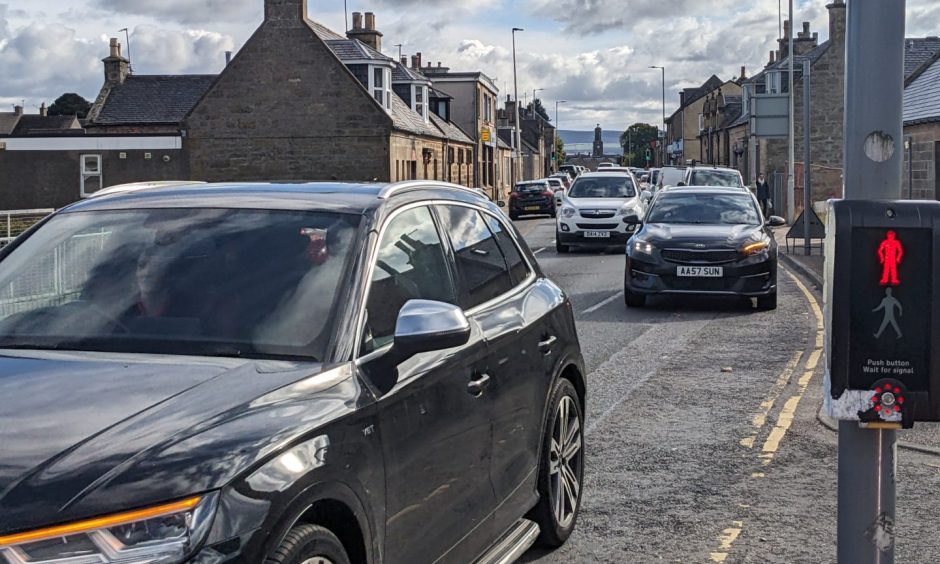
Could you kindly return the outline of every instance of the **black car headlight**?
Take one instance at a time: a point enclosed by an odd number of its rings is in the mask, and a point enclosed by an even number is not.
[[[164,504],[0,537],[0,560],[7,564],[107,564],[111,563],[132,564],[174,564],[182,562],[203,542],[210,528],[217,507],[218,495],[213,493]]]
[[[649,242],[641,239],[633,238],[630,244],[633,251],[635,253],[651,256],[653,252],[653,245]]]
[[[768,254],[770,246],[769,242],[765,241],[760,241],[756,242],[750,243],[741,248],[741,252],[745,257],[749,257]]]

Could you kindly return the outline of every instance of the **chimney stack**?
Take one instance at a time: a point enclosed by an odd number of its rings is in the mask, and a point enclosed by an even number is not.
[[[827,6],[829,13],[829,39],[836,45],[840,45],[844,46],[846,30],[846,5],[843,0],[836,0]]]
[[[791,32],[791,23],[789,20],[785,20],[783,25],[784,31],[784,36],[778,40],[779,50],[778,48],[777,60],[781,61],[789,56],[789,40]]]
[[[110,38],[109,47],[109,56],[102,60],[104,64],[105,80],[108,85],[113,86],[123,84],[129,73],[129,61],[121,55],[121,45],[116,38]]]
[[[307,0],[264,0],[264,24],[280,28],[294,28],[302,26],[306,26],[307,12]]]
[[[413,69],[417,69],[419,68],[419,64],[417,55],[412,55],[411,58],[411,68]]]
[[[232,51],[225,51],[225,65],[227,66],[230,64],[232,56]]]
[[[401,65],[405,67],[408,67],[408,60],[407,56],[402,55],[400,61]]]
[[[40,116],[45,117],[49,116],[48,115],[48,109],[45,104],[43,101],[39,109]]]
[[[742,79],[742,80],[746,78],[746,66],[742,65],[741,68],[740,79]]]
[[[810,32],[810,22],[803,22],[803,28],[794,42],[794,54],[798,56],[807,53],[817,47],[818,41],[818,34]]]
[[[775,62],[775,51],[771,50],[769,55],[769,59],[768,66],[773,65]]]
[[[346,35],[350,39],[356,39],[367,45],[374,50],[381,53],[382,49],[381,39],[384,35],[376,29],[375,15],[371,12],[365,12],[365,25],[363,25],[363,14],[359,12],[353,12],[353,29],[348,31]]]
[[[22,116],[23,114],[24,109],[22,105],[15,105],[14,108],[14,115],[18,116]]]

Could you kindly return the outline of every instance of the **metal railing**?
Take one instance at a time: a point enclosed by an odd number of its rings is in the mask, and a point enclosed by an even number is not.
[[[48,215],[54,212],[54,209],[27,209],[25,210],[12,210],[0,211],[0,248],[8,244],[30,227]]]

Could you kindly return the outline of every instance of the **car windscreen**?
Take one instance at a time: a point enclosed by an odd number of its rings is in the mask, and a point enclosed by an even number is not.
[[[573,198],[616,198],[620,199],[636,197],[636,190],[632,178],[626,175],[620,176],[612,176],[607,177],[582,177],[577,179],[569,190],[568,197]]]
[[[97,211],[64,213],[50,220],[0,261],[0,348],[51,349],[322,360],[333,331],[335,302],[354,255],[360,216],[324,212],[215,209],[144,209],[129,211]]]
[[[740,177],[734,172],[710,170],[696,170],[691,172],[689,186],[710,186],[733,187],[742,187],[742,183]]]
[[[549,190],[547,183],[539,182],[535,183],[521,183],[514,186],[513,191],[519,193],[523,193],[527,194],[543,192]]]
[[[684,224],[745,225],[761,225],[760,217],[756,206],[750,195],[685,193],[667,193],[657,198],[646,219],[647,223]]]

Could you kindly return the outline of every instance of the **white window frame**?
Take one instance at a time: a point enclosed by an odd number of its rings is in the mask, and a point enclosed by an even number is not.
[[[427,85],[417,84],[413,84],[411,87],[411,91],[412,109],[421,116],[426,123],[429,121],[429,102],[428,98],[429,90]],[[420,110],[418,109],[417,95],[420,91],[422,95],[422,106]]]
[[[392,78],[391,73],[391,69],[380,65],[368,65],[368,86],[369,94],[380,103],[387,112],[391,113]],[[375,83],[375,74],[376,70],[382,70],[383,85],[378,87]],[[375,95],[378,89],[381,89],[383,99],[379,100]]]
[[[705,127],[705,117],[704,113],[700,113],[698,117],[698,123],[699,131],[700,133],[704,131]]]
[[[80,194],[82,198],[88,197],[102,189],[102,160],[100,154],[80,154]],[[95,170],[86,168],[86,163],[89,158],[96,163]]]

